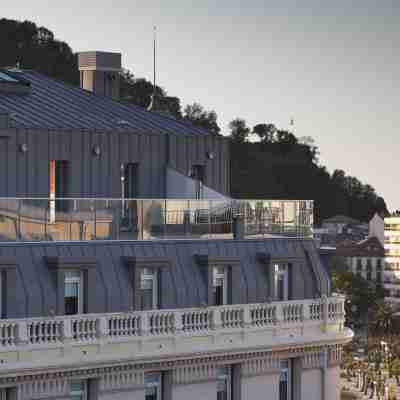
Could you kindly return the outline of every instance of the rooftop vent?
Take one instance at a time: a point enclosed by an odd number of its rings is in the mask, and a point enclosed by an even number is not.
[[[78,66],[80,73],[80,80],[81,88],[87,90],[91,91],[96,94],[111,97],[115,99],[119,99],[120,81],[119,74],[121,70],[121,53],[116,53],[92,51],[88,52],[82,52],[78,54]]]
[[[0,94],[11,94],[24,95],[29,94],[30,90],[30,83],[18,77],[17,74],[7,71],[0,70]]]

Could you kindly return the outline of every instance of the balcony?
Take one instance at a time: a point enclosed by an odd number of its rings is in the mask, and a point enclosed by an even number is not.
[[[160,310],[124,313],[82,315],[10,320],[0,320],[0,358],[3,370],[30,368],[43,368],[72,365],[77,362],[81,363],[106,362],[129,360],[152,360],[160,357],[167,358],[181,357],[218,352],[229,352],[291,347],[320,344],[329,342],[336,343],[350,340],[352,335],[344,326],[344,297],[337,296],[329,298],[283,302],[198,308],[194,309]]]
[[[63,241],[118,240],[197,239],[227,239],[236,237],[247,238],[276,236],[299,237],[312,237],[313,215],[313,201],[241,200],[198,200],[92,199],[0,198],[0,242],[9,241]]]

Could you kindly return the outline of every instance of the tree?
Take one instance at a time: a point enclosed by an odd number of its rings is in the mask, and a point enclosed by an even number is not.
[[[284,130],[277,130],[276,133],[276,142],[278,143],[285,144],[294,145],[298,143],[298,141],[295,135],[288,131]]]
[[[244,119],[236,118],[229,123],[230,135],[230,137],[233,142],[240,143],[245,143],[247,140],[250,133],[250,128],[246,126],[246,122]]]
[[[389,335],[395,333],[396,331],[395,315],[399,311],[398,308],[391,305],[387,303],[382,300],[376,305],[376,309],[373,321],[373,325],[374,331],[380,334],[385,335]]]
[[[221,132],[217,122],[217,115],[214,110],[208,111],[203,108],[199,103],[193,103],[186,106],[183,113],[183,118],[188,121],[194,126],[202,128],[206,130],[212,134],[217,135]]]
[[[262,123],[255,125],[253,128],[252,133],[257,135],[262,143],[272,143],[274,140],[274,135],[276,131],[276,128],[274,124],[271,124]]]

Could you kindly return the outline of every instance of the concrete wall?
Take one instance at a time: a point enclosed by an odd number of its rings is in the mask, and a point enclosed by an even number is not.
[[[279,374],[271,374],[267,375],[264,375],[248,377],[242,377],[242,395],[241,400],[266,400],[264,399],[279,400]]]
[[[174,385],[172,391],[172,400],[212,400],[216,399],[217,395],[217,385],[216,381],[211,381],[207,382],[202,382],[183,385]]]
[[[318,369],[306,369],[302,371],[301,378],[301,400],[322,400],[322,371],[319,367]]]
[[[325,396],[324,400],[340,400],[340,385],[338,384],[340,377],[340,366],[336,366],[334,367],[327,368],[325,377],[326,393],[325,391],[326,396]]]
[[[0,135],[0,197],[49,197],[49,160],[65,160],[70,162],[70,182],[69,197],[121,197],[121,164],[138,163],[139,185],[138,193],[140,198],[164,198],[166,193],[166,168],[168,164],[186,176],[194,163],[204,165],[206,170],[205,184],[215,190],[225,194],[229,193],[229,149],[226,139],[211,137],[182,136],[141,133],[126,131],[67,130],[3,129]],[[93,151],[94,146],[100,146],[100,155],[96,156]],[[206,157],[207,151],[212,151],[215,156],[212,160]],[[27,145],[27,152],[21,152],[21,144]]]

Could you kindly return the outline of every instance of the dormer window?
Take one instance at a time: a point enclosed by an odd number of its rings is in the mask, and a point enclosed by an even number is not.
[[[65,284],[64,301],[64,305],[65,315],[72,315],[79,314],[83,313],[83,275],[82,271],[65,271]]]
[[[214,305],[218,306],[220,305],[224,305],[228,303],[228,278],[227,269],[224,267],[213,267],[213,293]]]
[[[274,264],[274,269],[275,291],[275,301],[287,301],[289,298],[289,286],[288,265],[286,264]]]
[[[141,302],[141,310],[149,310],[158,308],[158,283],[157,270],[148,268],[143,268],[141,272],[140,280]]]
[[[162,384],[161,373],[148,373],[150,374],[145,374],[145,400],[162,400]]]

